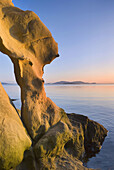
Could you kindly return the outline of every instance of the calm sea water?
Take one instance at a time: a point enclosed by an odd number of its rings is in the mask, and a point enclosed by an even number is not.
[[[103,170],[114,170],[114,85],[72,85],[65,86],[67,85],[61,86],[53,86],[45,85],[46,92],[48,97],[50,97],[58,106],[62,108],[68,113],[75,113],[82,114],[87,116],[91,119],[96,121],[100,123],[106,128],[107,128],[109,132],[107,137],[106,137],[101,150],[95,157],[90,158],[86,165],[87,167],[92,168],[100,168]],[[17,108],[21,108],[20,95],[20,90],[18,86],[16,85],[4,85],[4,87],[8,94],[11,98],[20,99],[16,101],[13,103],[15,104]]]

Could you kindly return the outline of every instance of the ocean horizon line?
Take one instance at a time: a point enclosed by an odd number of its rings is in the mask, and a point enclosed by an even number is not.
[[[114,85],[114,83],[92,83],[86,82],[88,83],[84,82],[86,83],[74,83],[76,84],[70,83],[62,83],[64,84],[60,83],[62,84],[56,83],[44,83],[44,85],[51,85],[49,86],[54,85],[58,85],[56,86],[60,85],[58,86],[67,85],[90,85],[88,86],[92,85],[96,86],[94,85]],[[19,85],[15,82],[1,82],[2,85]]]

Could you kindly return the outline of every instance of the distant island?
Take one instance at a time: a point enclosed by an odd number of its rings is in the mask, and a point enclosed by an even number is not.
[[[51,83],[46,83],[46,85],[62,85],[67,84],[65,85],[72,84],[96,84],[96,82],[88,83],[90,82],[77,81],[71,81],[73,82],[65,81],[61,81],[57,82]]]
[[[96,82],[88,83],[90,82],[76,81],[71,81],[73,82],[67,81],[57,81],[59,82],[49,83],[45,83],[45,85],[66,85],[70,84],[68,85],[73,84],[79,84],[77,85],[81,84],[79,85],[84,84],[96,84]],[[10,82],[12,83],[6,82],[1,82],[2,85],[18,85],[16,83]]]
[[[5,82],[1,82],[2,85],[18,85],[15,83],[11,83]]]

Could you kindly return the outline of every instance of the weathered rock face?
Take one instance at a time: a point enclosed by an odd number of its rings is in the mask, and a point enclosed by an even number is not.
[[[85,155],[85,159],[89,158],[87,157],[91,157],[93,156],[100,151],[101,147],[105,137],[107,136],[107,132],[108,132],[103,126],[96,122],[89,119],[87,118],[89,117],[77,114],[67,114],[67,115],[69,119],[72,124],[72,126],[76,127],[78,122],[80,124],[81,124],[83,129],[84,135],[84,141]]]
[[[74,114],[68,114],[69,120],[67,117],[63,117],[60,122],[59,122],[48,130],[38,141],[32,148],[33,148],[33,150],[27,151],[25,155],[25,157],[23,161],[16,169],[17,170],[27,170],[25,169],[32,170],[32,169],[36,170],[40,169],[41,170],[45,169],[52,170],[61,169],[65,170],[68,169],[72,170],[76,169],[83,170],[91,170],[89,169],[84,167],[82,164],[81,160],[85,159],[86,154],[88,154],[88,149],[90,155],[87,155],[91,157],[91,155],[97,153],[97,152],[100,147],[98,149],[98,145],[101,146],[102,142],[102,139],[107,135],[107,131],[104,127],[97,123],[87,118],[86,116]],[[31,161],[31,166],[29,165],[30,163]],[[90,125],[91,123],[91,127],[90,129]]]
[[[67,114],[47,97],[44,88],[44,80],[42,79],[44,66],[49,63],[58,56],[58,47],[50,32],[44,24],[40,20],[36,14],[30,11],[23,11],[20,9],[13,6],[11,0],[0,0],[0,51],[9,56],[14,65],[14,70],[17,82],[21,89],[21,102],[22,100],[21,118],[28,132],[32,139],[32,146],[29,150],[25,150],[31,146],[31,142],[25,131],[21,121],[14,108],[10,103],[10,101],[3,89],[3,96],[1,89],[0,94],[1,92],[0,101],[0,128],[1,132],[0,145],[0,170],[7,170],[13,168],[18,165],[14,170],[30,170],[55,169],[88,170],[82,164],[81,160],[83,159],[85,153],[92,153],[98,151],[108,131],[102,126],[84,116],[73,114]],[[22,160],[24,152],[24,159]],[[5,101],[2,99],[5,98]]]
[[[66,124],[65,122],[64,124],[65,120],[63,120],[61,121],[51,128],[49,130],[38,142],[34,147],[34,150],[35,156],[39,166],[39,169],[47,168],[48,169],[68,169],[66,168],[75,169],[79,164],[81,169],[83,169],[82,163],[76,159],[75,161],[75,158],[78,158],[78,149],[79,143],[78,143],[79,141],[81,145],[81,139],[79,140],[77,139],[80,133],[78,135],[78,128],[75,127],[75,135],[73,134],[73,130],[71,125],[66,119]],[[74,142],[69,146],[69,150],[67,149],[66,151],[66,145],[72,141]],[[82,145],[80,149],[80,152],[83,153],[84,151],[84,145]],[[82,133],[80,136],[82,135],[83,137],[83,130]],[[69,167],[65,166],[68,165],[69,163]],[[75,152],[75,156],[74,154]],[[66,161],[65,160],[66,158]]]
[[[50,99],[46,97],[44,86],[44,80],[42,79],[43,71],[43,67],[51,62],[54,58],[58,57],[58,48],[57,44],[54,40],[50,32],[45,25],[44,25],[36,14],[30,11],[23,11],[18,8],[12,6],[11,1],[5,0],[0,0],[0,51],[8,55],[11,59],[14,64],[14,69],[17,82],[21,88],[22,112],[22,119],[31,137],[34,139],[39,133],[42,134],[51,126],[55,124],[60,120],[61,116],[60,110]]]
[[[12,0],[2,0],[4,1],[0,1],[0,4],[8,6],[7,5],[9,6],[10,5],[14,6],[13,5]]]
[[[82,163],[78,160],[84,160],[87,155],[90,157],[99,151],[100,151],[102,143],[104,139],[107,134],[107,130],[101,125],[89,119],[85,116],[76,114],[68,114],[68,120],[67,117],[62,119],[61,122],[57,123],[55,126],[51,127],[48,131],[37,143],[34,147],[33,146],[36,159],[40,168],[41,169],[45,168],[50,169],[73,169],[71,170],[78,168],[81,170],[86,168],[82,166]]]
[[[85,168],[82,164],[83,163],[76,158],[79,158],[78,154],[80,155],[77,148],[81,145],[80,149],[80,153],[83,153],[84,151],[84,145],[83,131],[79,124],[77,125],[73,128],[69,121],[67,117],[65,119],[65,116],[62,120],[48,130],[38,142],[33,146],[33,150],[30,150],[25,153],[25,156],[23,162],[15,169],[18,170],[41,170],[45,169],[50,170],[62,169],[64,170],[68,169],[72,170],[77,169],[82,170],[86,170],[89,168]],[[69,145],[69,147],[66,147],[66,143],[67,144],[67,146],[69,141],[69,144],[72,139],[73,143]],[[79,136],[83,137],[81,138],[79,140]],[[74,134],[73,132],[74,130]]]
[[[0,83],[0,170],[4,170],[9,169],[16,166],[22,161],[24,152],[27,148],[28,150],[31,145],[31,141],[27,134],[25,129],[18,115],[18,114],[14,108],[10,103],[10,100],[8,96]]]

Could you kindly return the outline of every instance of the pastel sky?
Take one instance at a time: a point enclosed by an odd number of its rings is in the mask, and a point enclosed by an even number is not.
[[[31,0],[13,0],[14,5],[24,10],[31,10],[35,12],[49,29],[52,33],[53,36],[58,43],[59,47],[59,51],[60,57],[54,60],[51,64],[46,66],[44,70],[44,78],[46,82],[53,82],[62,80],[73,81],[84,81],[102,83],[114,83],[114,0]],[[13,66],[7,56],[0,54],[0,81],[14,81]]]

